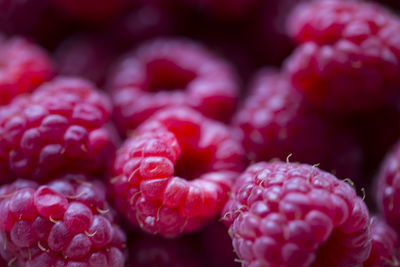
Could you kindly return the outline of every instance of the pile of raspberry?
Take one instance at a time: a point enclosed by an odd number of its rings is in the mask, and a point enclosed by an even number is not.
[[[0,0],[0,266],[19,267],[386,267],[400,267],[400,5],[392,0],[286,0],[279,1],[247,0],[154,0],[150,1],[106,0]]]

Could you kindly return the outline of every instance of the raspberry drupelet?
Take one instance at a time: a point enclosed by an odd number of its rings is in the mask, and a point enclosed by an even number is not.
[[[249,95],[244,104],[234,118],[234,124],[238,130],[243,145],[251,161],[266,161],[276,158],[284,160],[291,154],[290,160],[311,164],[319,164],[322,169],[335,172],[340,179],[350,178],[355,180],[359,179],[362,160],[362,150],[353,138],[316,114],[312,111],[299,93],[293,88],[285,75],[270,69],[266,69],[259,72],[251,84]]]
[[[115,106],[116,120],[119,127],[126,132],[133,129],[150,116],[156,111],[168,106],[187,105],[212,118],[225,121],[229,120],[235,108],[239,90],[236,75],[228,63],[218,58],[202,46],[188,40],[172,39],[159,39],[142,44],[134,53],[124,58],[116,67],[110,79],[109,84]]]
[[[14,37],[9,39],[5,39],[0,36],[0,105],[8,104],[13,98],[19,95],[32,92],[33,90],[44,82],[50,80],[54,74],[54,70],[52,62],[48,54],[38,46],[20,37]]]
[[[198,229],[211,220],[219,213],[228,197],[228,193],[234,180],[245,167],[244,152],[240,144],[233,138],[230,128],[221,123],[209,119],[194,110],[184,107],[161,110],[140,126],[137,131],[120,149],[115,161],[114,170],[115,177],[111,179],[114,195],[114,200],[121,213],[125,214],[131,223],[150,233],[157,234],[167,237],[174,237],[186,232],[190,232]]]
[[[370,255],[366,263],[364,263],[363,267],[392,267],[399,266],[400,263],[399,258],[400,246],[398,236],[394,229],[385,222],[383,218],[377,217],[371,217],[371,229],[372,247]]]
[[[93,267],[124,266],[126,239],[125,234],[115,222],[113,212],[105,200],[105,188],[100,181],[91,180],[84,175],[76,174],[66,174],[46,185],[39,186],[34,181],[18,180],[11,184],[3,186],[0,190],[1,199],[0,204],[0,255],[7,261],[9,266],[35,266],[39,267],[64,266],[80,266]]]
[[[67,171],[79,171],[89,174],[101,174],[112,160],[115,149],[116,133],[107,123],[111,114],[112,106],[107,96],[97,91],[91,83],[81,79],[76,78],[60,77],[39,87],[33,94],[21,96],[15,99],[8,105],[0,108],[0,182],[17,177],[41,181],[45,179]]]
[[[270,163],[260,162],[251,166],[237,179],[230,195],[230,199],[224,207],[223,218],[230,227],[229,231],[232,238],[233,246],[237,254],[244,266],[267,266],[271,267],[280,266],[291,267],[310,266],[317,267],[362,266],[363,262],[367,260],[371,250],[370,219],[366,205],[355,193],[349,184],[339,180],[334,176],[311,165],[291,163],[276,162]]]
[[[311,103],[322,111],[333,114],[343,115],[354,112],[359,113],[369,111],[396,101],[400,95],[400,60],[400,19],[380,6],[359,1],[341,1],[325,0],[304,4],[297,8],[289,19],[288,25],[289,33],[300,45],[286,62],[286,69],[295,87],[302,92]]]

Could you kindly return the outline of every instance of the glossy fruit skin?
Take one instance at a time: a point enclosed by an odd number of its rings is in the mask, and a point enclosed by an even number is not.
[[[64,172],[78,171],[89,174],[103,175],[108,165],[113,159],[116,143],[116,134],[112,127],[108,125],[112,108],[110,101],[107,96],[100,92],[89,82],[83,79],[66,77],[60,77],[44,84],[32,94],[18,97],[8,105],[0,108],[0,157],[1,181],[11,180],[16,177],[44,181]]]
[[[369,225],[370,219],[366,205],[355,193],[351,186],[330,174],[310,165],[293,163],[285,163],[277,161],[269,163],[263,162],[257,163],[249,167],[236,181],[231,194],[222,214],[222,218],[230,227],[229,231],[235,251],[244,266],[362,266],[363,262],[367,260],[371,249],[371,239]]]
[[[86,266],[90,267],[105,266],[124,266],[125,256],[124,248],[126,241],[125,234],[114,220],[114,212],[106,201],[105,188],[100,181],[92,180],[84,175],[78,174],[66,174],[45,185],[40,186],[34,182],[26,180],[18,180],[11,184],[5,185],[0,188],[1,199],[0,204],[1,221],[0,226],[1,237],[0,242],[1,246],[0,251],[1,257],[8,262],[10,266]]]
[[[21,37],[13,37],[9,39],[6,39],[0,36],[0,105],[8,104],[12,99],[19,95],[29,93],[33,91],[43,83],[53,78],[55,72],[52,60],[51,59],[47,52],[38,46]]]
[[[229,121],[235,108],[239,92],[239,87],[236,75],[229,63],[219,58],[202,46],[194,42],[184,39],[158,39],[143,44],[120,62],[116,67],[109,81],[109,87],[113,96],[117,124],[125,134],[134,129],[155,112],[163,108],[173,106],[188,106],[197,110],[208,117],[224,121]]]
[[[335,173],[340,179],[349,178],[356,181],[361,179],[361,165],[363,161],[363,155],[360,147],[352,136],[332,122],[325,119],[313,110],[304,99],[300,93],[295,90],[285,74],[272,69],[263,69],[256,74],[251,83],[249,93],[243,104],[235,115],[233,121],[234,126],[250,160],[254,162],[276,159],[285,160],[289,157],[289,161],[307,163],[312,165],[318,164],[321,169]]]
[[[398,38],[400,31],[400,20],[381,6],[357,1],[340,1],[327,0],[312,2],[308,4],[300,5],[288,20],[288,32],[299,45],[291,56],[286,60],[285,69],[294,85],[306,98],[313,105],[323,112],[339,115],[368,112],[385,106],[399,99],[400,43]]]
[[[114,166],[114,177],[110,179],[113,189],[113,198],[120,212],[125,215],[132,224],[141,228],[147,232],[167,237],[175,237],[187,232],[191,232],[200,229],[220,212],[227,199],[232,183],[245,166],[244,152],[240,144],[233,138],[230,128],[223,124],[206,118],[196,111],[186,108],[172,108],[161,110],[139,127],[135,134],[127,140],[117,153],[117,157]]]

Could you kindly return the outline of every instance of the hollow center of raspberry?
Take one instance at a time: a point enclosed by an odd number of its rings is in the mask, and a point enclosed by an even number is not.
[[[209,172],[209,168],[211,155],[205,151],[197,151],[192,148],[184,148],[178,160],[175,165],[174,172],[174,176],[180,177],[189,180],[193,180],[200,177],[203,174]]]
[[[146,67],[147,79],[147,89],[152,92],[163,91],[183,90],[196,76],[195,72],[191,70],[185,69],[173,62],[165,59],[158,59],[147,63]]]

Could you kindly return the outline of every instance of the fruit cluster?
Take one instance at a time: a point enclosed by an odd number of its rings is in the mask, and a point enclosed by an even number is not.
[[[0,266],[19,267],[238,267],[400,267],[400,6],[398,1],[328,0],[150,0],[28,0],[24,1],[0,0]]]

